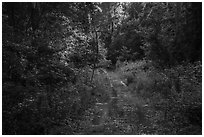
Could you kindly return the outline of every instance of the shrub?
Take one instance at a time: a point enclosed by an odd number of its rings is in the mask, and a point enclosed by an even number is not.
[[[121,75],[121,79],[126,80],[128,87],[128,91],[131,91],[132,95],[142,98],[148,103],[150,108],[158,112],[161,117],[157,118],[156,114],[150,114],[154,118],[153,122],[157,123],[158,127],[158,134],[185,134],[189,133],[186,129],[191,125],[192,128],[197,127],[196,134],[200,134],[202,122],[202,87],[201,83],[202,79],[202,69],[201,62],[187,63],[173,67],[164,69],[155,68],[147,63],[143,61],[141,62],[130,63],[118,70],[120,75]],[[148,69],[144,69],[143,70],[144,66],[148,66]]]

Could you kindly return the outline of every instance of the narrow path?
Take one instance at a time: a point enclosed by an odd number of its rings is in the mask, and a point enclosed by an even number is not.
[[[145,126],[145,121],[146,117],[143,110],[141,98],[133,96],[133,94],[129,91],[129,87],[120,79],[120,75],[115,72],[108,72],[103,69],[96,71],[95,79],[100,88],[103,87],[98,92],[104,91],[108,93],[108,99],[104,101],[99,99],[95,104],[95,105],[86,111],[83,118],[80,122],[76,127],[76,135],[133,135],[144,134],[144,131],[147,130]],[[60,131],[61,132],[65,133],[69,131],[69,127],[65,126],[59,127]],[[54,132],[59,129],[55,129]],[[98,78],[97,76],[98,73]]]
[[[108,83],[111,88],[109,89],[111,89],[109,94],[110,98],[110,100],[109,101],[104,103],[105,102],[101,103],[103,102],[97,102],[95,105],[95,109],[97,113],[93,119],[92,124],[92,129],[93,127],[92,132],[95,134],[103,134],[103,132],[105,124],[106,121],[111,118],[110,115],[111,112],[113,108],[116,108],[117,106],[118,95],[117,91],[114,87],[113,81],[110,77],[106,70],[104,69],[100,69],[100,70],[96,72],[100,75],[105,75],[106,79]]]
[[[111,88],[110,93],[110,101],[104,103],[100,102],[97,102],[95,106],[95,110],[97,113],[94,118],[92,122],[92,128],[90,132],[90,134],[104,134],[106,127],[107,121],[112,122],[110,123],[119,122],[123,122],[126,127],[122,127],[126,130],[127,134],[132,133],[133,127],[131,127],[134,122],[136,123],[141,122],[144,118],[143,114],[142,109],[137,103],[138,99],[134,97],[131,94],[128,90],[128,86],[120,79],[118,75],[113,73],[112,71],[110,75],[106,70],[102,69],[100,70],[99,71],[100,75],[106,75],[106,77],[108,81]],[[116,133],[119,134],[121,133]],[[137,134],[139,133],[134,133]]]

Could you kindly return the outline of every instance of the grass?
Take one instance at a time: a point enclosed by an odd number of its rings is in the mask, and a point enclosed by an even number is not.
[[[54,119],[58,124],[49,128],[47,134],[58,134],[91,135],[95,134],[114,135],[167,135],[184,134],[182,135],[195,134],[202,134],[202,98],[201,93],[202,89],[201,82],[201,63],[182,65],[171,68],[160,70],[153,67],[150,62],[144,61],[140,61],[123,64],[114,71],[106,71],[102,69],[96,69],[92,83],[90,79],[92,71],[88,68],[81,70],[78,76],[77,83],[69,85],[63,88],[57,92],[53,93],[53,102],[55,107],[51,113],[45,116],[45,118]],[[113,97],[113,88],[117,93],[117,97]],[[122,82],[126,84],[121,84]]]
[[[159,70],[153,67],[145,61],[137,61],[139,62],[130,63],[117,69],[116,73],[121,80],[125,81],[128,86],[128,90],[131,94],[131,96],[136,97],[138,101],[134,103],[140,105],[138,106],[143,106],[143,104],[148,104],[148,106],[145,113],[148,120],[148,127],[145,131],[145,134],[201,134],[201,130],[202,128],[200,123],[202,121],[201,117],[202,113],[201,84],[200,79],[201,71],[201,67],[200,63],[176,66],[176,67],[163,70]],[[190,132],[186,129],[191,128],[197,129],[194,131]],[[196,113],[191,113],[194,109]],[[132,100],[129,97],[128,100]]]

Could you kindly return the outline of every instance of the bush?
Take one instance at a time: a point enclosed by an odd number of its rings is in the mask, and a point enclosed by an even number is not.
[[[128,90],[134,95],[145,100],[149,105],[150,109],[156,110],[161,115],[158,119],[155,113],[149,114],[154,116],[151,118],[157,118],[152,121],[158,124],[158,128],[159,134],[188,134],[187,130],[189,126],[198,129],[196,134],[201,134],[200,130],[202,126],[202,87],[201,83],[202,75],[201,71],[202,69],[201,62],[197,62],[192,64],[184,64],[170,68],[164,69],[158,69],[153,67],[147,63],[143,62],[138,62],[134,63],[130,63],[120,69],[119,73],[124,81],[125,79],[128,86]],[[144,70],[144,66],[148,66],[148,69]]]

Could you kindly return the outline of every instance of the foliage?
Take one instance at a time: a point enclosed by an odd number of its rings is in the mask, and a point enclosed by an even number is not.
[[[117,26],[114,33],[111,45],[107,46],[109,50],[108,51],[108,58],[111,59],[113,64],[115,64],[117,60],[117,57],[121,56],[127,60],[136,60],[144,58],[154,61],[157,65],[162,66],[174,65],[182,62],[183,61],[198,61],[201,56],[201,43],[197,43],[201,40],[201,31],[197,30],[201,27],[201,15],[199,11],[201,11],[199,3],[128,3],[126,4],[121,4],[121,10],[125,12],[121,15],[122,19],[121,21],[122,23]],[[189,42],[186,36],[191,36],[189,35],[194,34],[195,38],[190,38],[192,42]],[[132,56],[126,58],[127,54],[131,54]],[[192,26],[193,21],[195,26]],[[197,9],[194,8],[197,7]],[[196,31],[193,30],[196,29]],[[197,53],[197,55],[194,54]]]
[[[147,114],[152,116],[152,124],[156,124],[158,129],[158,133],[152,133],[155,134],[200,134],[202,125],[202,107],[201,86],[201,72],[202,68],[201,66],[201,62],[197,62],[193,64],[183,64],[170,69],[166,69],[162,71],[154,68],[149,68],[145,71],[142,66],[146,66],[145,62],[137,62],[135,63],[130,63],[123,67],[119,71],[121,77],[127,84],[130,90],[133,94],[142,98],[147,102],[150,108],[149,109],[160,113],[156,114],[151,113]],[[189,131],[187,130],[190,128],[196,129],[195,132]],[[161,115],[158,117],[156,116]]]
[[[27,3],[3,2],[2,7],[2,106],[3,125],[2,134],[80,134],[93,129],[92,125],[90,121],[96,114],[92,113],[95,109],[97,103],[104,103],[111,102],[111,92],[117,88],[120,92],[119,102],[107,109],[114,110],[115,115],[108,116],[105,122],[106,127],[99,130],[107,130],[107,134],[187,134],[189,128],[200,130],[201,124],[201,108],[202,104],[201,91],[202,74],[201,70],[202,26],[202,3],[171,3],[167,2],[157,3],[140,2],[136,3],[126,3],[112,2],[108,3],[100,2],[40,3],[35,2]],[[151,115],[152,122],[143,124],[139,120],[145,118],[146,114]],[[121,88],[116,81],[114,87],[112,84],[114,80],[124,80],[126,88]],[[149,102],[148,112],[143,108],[144,102]],[[164,114],[164,120],[158,119]],[[154,131],[156,127],[156,132],[144,132],[150,130]],[[145,128],[149,123],[149,130]],[[124,98],[123,92],[128,96]],[[196,130],[195,134],[201,132]],[[154,110],[158,114],[153,114]],[[108,72],[104,69],[109,68]],[[122,107],[119,110],[117,106]],[[166,123],[164,127],[162,123]]]

